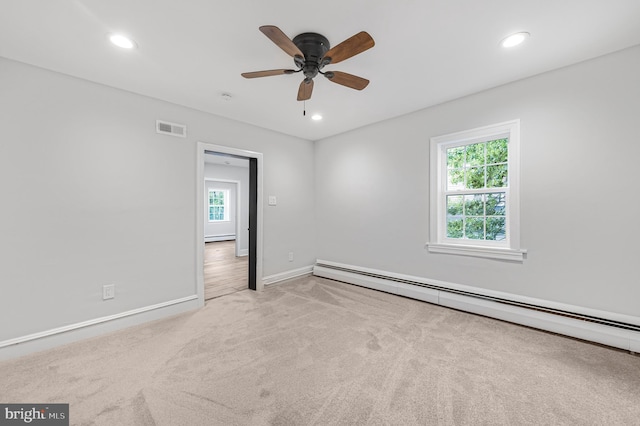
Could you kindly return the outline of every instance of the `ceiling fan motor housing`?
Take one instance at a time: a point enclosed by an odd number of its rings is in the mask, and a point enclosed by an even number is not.
[[[330,45],[326,37],[316,33],[302,33],[293,38],[293,42],[304,55],[304,61],[297,60],[294,56],[294,61],[297,66],[302,69],[307,81],[311,80],[317,75],[319,71],[325,64],[322,60],[324,56],[330,48]]]

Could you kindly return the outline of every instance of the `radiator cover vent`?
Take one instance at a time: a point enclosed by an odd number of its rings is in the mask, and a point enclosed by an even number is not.
[[[156,120],[156,131],[157,133],[186,138],[186,134],[187,130],[186,125],[173,123],[165,121],[160,120]]]

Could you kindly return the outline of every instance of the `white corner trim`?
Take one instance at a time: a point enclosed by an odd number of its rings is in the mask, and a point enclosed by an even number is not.
[[[471,246],[430,243],[427,243],[426,246],[429,252],[456,255],[460,255],[493,259],[511,261],[522,262],[527,251],[523,249],[517,250],[502,248]]]
[[[147,306],[116,314],[97,318],[90,320],[52,329],[15,338],[6,340],[0,342],[0,348],[3,348],[64,333],[120,319],[133,316],[152,311],[199,299],[197,295],[189,296],[164,302],[158,304]]]
[[[631,316],[576,306],[457,284],[343,264],[329,261],[318,260],[314,270],[314,275],[428,302],[536,328],[640,353],[640,332],[558,315],[461,294],[451,293],[447,289],[483,295],[517,303],[533,305],[558,310],[640,326],[640,317]],[[394,280],[403,280],[440,287],[441,290],[403,283]]]
[[[293,278],[311,274],[313,273],[314,265],[309,265],[309,266],[287,271],[269,276],[263,277],[263,281],[264,285],[269,285],[273,284]]]

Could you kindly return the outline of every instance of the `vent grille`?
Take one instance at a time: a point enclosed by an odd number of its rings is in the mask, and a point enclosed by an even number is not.
[[[157,133],[170,135],[185,138],[186,136],[186,125],[179,124],[158,120],[156,122],[156,131]]]

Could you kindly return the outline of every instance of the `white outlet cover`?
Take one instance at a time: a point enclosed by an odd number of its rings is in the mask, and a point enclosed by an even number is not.
[[[103,288],[103,300],[112,299],[115,297],[115,287],[114,283],[109,285],[104,285]]]
[[[272,206],[276,206],[277,205],[277,201],[276,196],[270,195],[268,198],[268,205]]]

